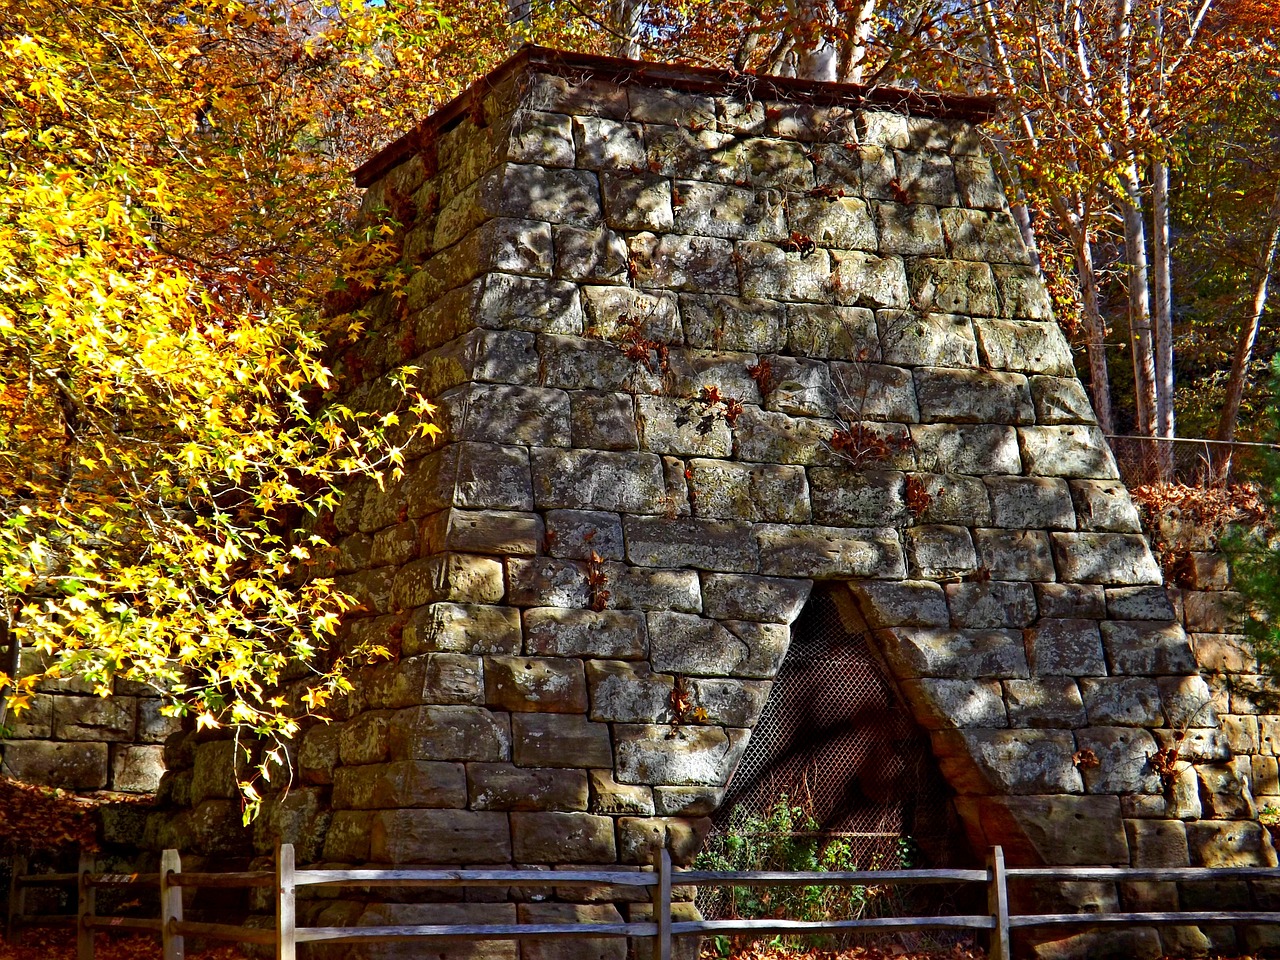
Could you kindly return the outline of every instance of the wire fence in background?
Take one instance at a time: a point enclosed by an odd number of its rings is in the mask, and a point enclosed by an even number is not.
[[[1107,436],[1123,480],[1129,487],[1162,481],[1195,486],[1222,486],[1259,481],[1264,477],[1268,459],[1275,456],[1280,446],[1270,444],[1234,441],[1226,442],[1207,439],[1179,438],[1167,439],[1142,436],[1113,436]]]

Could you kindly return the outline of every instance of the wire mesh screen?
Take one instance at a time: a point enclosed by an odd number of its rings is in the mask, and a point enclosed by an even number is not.
[[[1259,443],[1225,442],[1203,439],[1178,438],[1170,440],[1139,436],[1109,436],[1109,440],[1122,478],[1130,487],[1152,482],[1165,481],[1196,486],[1218,486],[1259,480],[1264,474],[1268,457],[1278,450],[1273,445]]]
[[[887,869],[915,865],[954,865],[967,859],[947,787],[937,769],[927,739],[885,679],[859,623],[846,624],[852,605],[830,592],[816,592],[792,628],[792,642],[747,749],[715,817],[705,856],[719,859],[718,869],[804,869],[800,864],[735,862],[744,850],[759,860],[763,846],[750,846],[753,834],[773,833],[771,849],[802,853],[818,866],[836,869]],[[724,917],[741,908],[709,890],[700,892],[699,906],[708,917]],[[838,848],[838,864],[823,854]],[[779,844],[779,831],[792,840]]]

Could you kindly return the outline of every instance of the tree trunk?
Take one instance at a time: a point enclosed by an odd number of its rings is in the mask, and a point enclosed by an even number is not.
[[[1124,193],[1120,199],[1123,214],[1126,254],[1129,262],[1128,281],[1129,321],[1134,373],[1134,387],[1138,434],[1154,438],[1156,422],[1156,377],[1145,226],[1143,214],[1139,174],[1136,159],[1131,156],[1122,173]]]
[[[611,0],[611,16],[614,39],[611,52],[614,56],[626,59],[639,59],[641,52],[639,41],[639,32],[640,14],[643,7],[643,0]]]
[[[877,0],[863,0],[853,21],[854,26],[849,31],[841,54],[840,77],[842,82],[858,84],[863,82],[868,41],[870,36]]]
[[[1074,234],[1076,266],[1081,286],[1082,309],[1088,337],[1086,351],[1090,375],[1090,390],[1095,413],[1103,433],[1109,436],[1115,433],[1105,340],[1106,324],[1100,312],[1097,279],[1094,266],[1092,247],[1086,230],[1082,225]]]
[[[1220,419],[1216,432],[1216,439],[1226,442],[1233,439],[1255,345],[1268,298],[1270,276],[1280,245],[1280,186],[1278,184],[1269,213],[1270,233],[1263,252],[1255,284],[1251,313],[1242,325],[1233,360]],[[1223,458],[1224,476],[1229,463],[1229,458]]]
[[[1175,435],[1173,323],[1172,318],[1172,290],[1168,184],[1168,166],[1160,161],[1153,161],[1151,165],[1152,185],[1152,288],[1153,294],[1156,385],[1156,436],[1172,441]],[[1161,472],[1166,479],[1172,475],[1172,443],[1159,443]]]

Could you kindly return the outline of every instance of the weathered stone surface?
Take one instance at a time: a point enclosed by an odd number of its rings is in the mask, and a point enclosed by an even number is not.
[[[1023,461],[1029,474],[1078,478],[1116,479],[1118,474],[1114,459],[1098,427],[1079,425],[1022,427],[1018,431],[1018,439]]]
[[[508,715],[473,706],[447,706],[428,705],[396,711],[388,727],[388,744],[391,760],[501,761],[510,758],[512,737]]]
[[[1085,792],[1080,774],[1070,760],[1076,744],[1069,732],[1033,730],[938,730],[931,734],[941,769],[949,784],[961,794],[1010,794],[1014,795],[1075,794]]]
[[[935,730],[953,728],[999,728],[1009,726],[1000,683],[996,681],[976,682],[971,680],[922,679],[902,681],[903,695],[911,706],[918,723],[926,729]]]
[[[1105,675],[1107,670],[1098,622],[1087,619],[1040,619],[1025,635],[1031,670],[1036,677],[1055,676],[1083,677]]]
[[[507,159],[519,163],[532,163],[552,167],[573,167],[575,159],[574,141],[569,116],[537,111],[526,111],[512,130],[507,145]]]
[[[755,406],[746,406],[734,428],[735,452],[739,460],[754,462],[813,464],[833,463],[837,458],[830,448],[830,437],[837,427],[834,420],[791,417],[786,414],[763,410]]]
[[[655,517],[625,517],[624,524],[628,560],[635,565],[655,567],[694,567],[706,570],[732,572],[754,572],[759,565],[758,552],[750,523],[723,520],[693,519]]]
[[[957,259],[1024,264],[1029,263],[1029,257],[1013,219],[1007,212],[953,208],[940,210],[940,216],[949,254]]]
[[[571,425],[573,446],[601,450],[634,450],[638,445],[638,440],[634,402],[630,395],[621,393],[582,391],[571,396]]]
[[[719,807],[724,795],[724,789],[702,786],[687,787],[671,786],[660,786],[653,789],[656,812],[659,816],[699,817],[711,814]]]
[[[1253,674],[1256,668],[1257,663],[1247,636],[1237,635],[1193,634],[1191,640],[1197,661],[1203,669],[1217,673],[1230,673]]]
[[[909,483],[918,483],[925,500],[922,510],[918,499],[916,506],[919,514],[915,517],[919,522],[931,524],[950,524],[986,526],[991,522],[990,503],[986,487],[980,478],[958,474],[942,474],[918,473],[908,479]]]
[[[810,519],[809,487],[803,467],[771,464],[749,465],[720,460],[692,459],[685,470],[695,517],[756,521],[801,523]]]
[[[686,342],[693,346],[716,350],[728,350],[758,353],[772,353],[781,351],[787,340],[786,312],[783,304],[767,299],[682,294],[679,301]]]
[[[1055,572],[1049,534],[1036,530],[977,529],[973,534],[981,566],[989,571],[993,580],[1040,582],[1054,580]]]
[[[121,744],[112,751],[110,785],[113,791],[132,793],[156,793],[165,770],[163,759],[163,747],[159,745],[125,745]]]
[[[977,555],[968,528],[949,525],[927,525],[910,528],[904,532],[911,576],[920,579],[941,579],[967,575],[977,568]]]
[[[608,724],[591,722],[585,715],[531,713],[519,713],[512,716],[511,721],[514,746],[513,759],[518,766],[527,767],[610,768],[613,764],[613,755]]]
[[[904,310],[911,302],[904,263],[899,256],[880,256],[862,251],[842,251],[832,250],[830,255],[833,268],[829,283],[835,302],[840,305],[862,307],[878,310],[889,308]]]
[[[1030,385],[1037,423],[1048,425],[1076,423],[1093,424],[1096,420],[1089,398],[1080,382],[1072,378],[1051,376],[1030,376]]]
[[[367,703],[375,708],[396,708],[419,705],[425,700],[442,704],[480,704],[484,702],[482,661],[480,657],[453,653],[431,653],[379,666],[369,673],[364,683]]]
[[[1106,616],[1105,591],[1101,585],[1043,583],[1034,585],[1036,600],[1041,616],[1062,619],[1101,619]]]
[[[1076,743],[1081,750],[1092,750],[1099,762],[1096,766],[1082,765],[1081,769],[1088,792],[1096,794],[1117,793],[1139,793],[1158,794],[1161,789],[1160,779],[1147,760],[1158,748],[1156,741],[1148,731],[1130,727],[1098,726],[1077,730]]]
[[[1109,677],[1105,678],[1085,678],[1080,680],[1080,687],[1090,723],[1096,726],[1132,726],[1149,727],[1162,726],[1165,722],[1159,688],[1153,679],[1142,678]]]
[[[666,231],[672,229],[674,222],[671,181],[663,177],[620,174],[602,171],[600,177],[603,195],[606,223],[617,229],[647,231]]]
[[[646,160],[642,135],[642,127],[636,123],[622,123],[604,118],[575,116],[573,120],[573,141],[576,147],[578,166],[587,169],[616,171],[644,167]]]
[[[1160,584],[1162,577],[1145,539],[1139,535],[1108,533],[1052,533],[1054,557],[1060,580],[1115,585]]]
[[[1200,783],[1200,793],[1203,815],[1209,819],[1237,819],[1252,820],[1258,815],[1249,787],[1248,777],[1239,775],[1234,764],[1200,764],[1194,767]]]
[[[927,312],[919,313],[902,310],[879,310],[877,317],[881,340],[881,355],[884,362],[904,366],[939,366],[952,368],[977,366],[977,348],[971,320],[966,316],[941,312]]]
[[[881,201],[873,204],[876,230],[879,236],[879,249],[882,254],[901,255],[916,257],[942,256],[945,252],[941,221],[935,208],[923,205],[891,203]]]
[[[905,523],[908,515],[904,496],[905,474],[897,471],[848,467],[813,467],[808,472],[815,521],[826,525],[864,527],[880,524]]]
[[[555,277],[562,279],[599,283],[625,283],[628,266],[628,249],[623,236],[604,226],[583,227],[557,226],[553,232],[555,255]]]
[[[946,599],[941,586],[931,581],[868,581],[848,584],[868,625],[874,629],[899,626],[946,627],[950,623]]]
[[[586,318],[585,335],[614,343],[625,343],[635,332],[648,339],[668,343],[679,343],[682,339],[681,319],[675,294],[662,291],[643,291],[624,286],[597,286],[585,285],[581,288]],[[625,270],[625,246],[617,252],[623,257],[621,269]]]
[[[760,550],[760,573],[767,575],[790,577],[826,577],[838,575],[879,578],[900,578],[905,576],[905,565],[901,545],[894,531],[888,528],[842,528],[819,526],[792,526],[773,524],[757,524],[754,529]]]
[[[914,425],[910,428],[920,469],[931,472],[982,475],[1021,473],[1021,466],[1015,428],[995,425],[962,425],[938,424],[934,425]]]
[[[747,731],[712,727],[681,727],[674,730],[669,726],[635,725],[617,725],[615,730],[617,756],[615,775],[621,782],[634,784],[705,785],[716,787],[725,784],[745,748]]]
[[[958,196],[954,169],[950,159],[945,153],[917,149],[912,151],[895,151],[896,167],[901,188],[914,203],[952,207],[958,202]],[[948,214],[964,213],[972,211],[941,210],[944,233],[948,235],[954,230],[948,227]],[[945,150],[945,146],[939,143],[939,148]],[[957,251],[956,256],[965,256]]]
[[[1003,320],[975,320],[975,327],[985,362],[993,368],[1061,377],[1074,377],[1074,368],[1069,345],[1056,324]]]
[[[376,812],[369,822],[369,859],[377,862],[400,863],[480,864],[510,862],[512,855],[511,833],[506,813],[459,810],[402,809]]]
[[[503,710],[566,713],[584,713],[588,703],[586,681],[582,662],[576,659],[557,657],[495,657],[486,659],[485,680],[485,695],[489,705]]]
[[[739,621],[721,622],[687,614],[652,612],[648,614],[650,642],[650,661],[655,670],[698,676],[740,677],[770,679],[775,675],[790,642],[790,632],[785,625]]]
[[[626,960],[627,946],[625,939],[614,937],[565,940],[525,940],[521,947],[521,960]],[[518,915],[521,923],[548,924],[591,923],[622,923],[622,916],[614,904],[529,903],[518,905]]]
[[[663,512],[663,502],[667,494],[660,458],[652,454],[567,450],[535,449],[532,454],[535,499],[539,508],[593,509],[626,513],[650,514]]]
[[[476,324],[492,329],[512,329],[551,334],[574,335],[582,332],[584,319],[578,288],[570,282],[492,272],[475,281],[471,288],[472,314]],[[429,335],[422,327],[434,322],[439,309],[458,309],[453,305],[443,301],[424,313],[419,324],[419,334],[425,340]]]
[[[1186,590],[1181,593],[1182,618],[1188,632],[1226,634],[1238,630],[1245,607],[1245,600],[1239,593],[1224,591],[1200,591]]]
[[[594,556],[608,560],[621,560],[624,555],[624,545],[621,521],[617,514],[596,511],[552,510],[546,513],[546,537],[541,545],[554,557],[587,560]]]
[[[570,441],[569,397],[564,391],[540,387],[513,386],[502,384],[478,384],[461,387],[440,398],[443,426],[452,438],[477,442],[568,447]]]
[[[648,665],[606,660],[587,661],[586,668],[591,697],[590,718],[595,721],[638,723],[660,723],[669,719],[671,699],[675,684],[673,675],[653,673]]]
[[[983,801],[981,817],[985,833],[995,842],[997,837],[1008,837],[1006,849],[1017,849],[1020,861],[1075,865],[1105,865],[1128,863],[1130,855],[1121,817],[1120,801],[1115,797],[1058,795],[992,798]]]
[[[586,811],[588,796],[586,771],[549,768],[545,769],[527,769],[503,763],[471,763],[466,766],[465,785],[467,800],[449,805],[462,806],[468,802],[471,810],[554,811]]]
[[[700,576],[704,615],[719,620],[745,620],[789,624],[798,616],[812,589],[812,581],[734,574],[702,573]]]
[[[1110,588],[1106,590],[1107,613],[1110,618],[1121,620],[1152,620],[1169,621],[1175,619],[1175,614],[1167,593],[1162,586],[1145,586]]]
[[[908,678],[931,677],[949,679],[978,678],[1027,678],[1028,664],[1020,633],[1012,630],[959,630],[901,627],[878,630],[876,636],[880,651],[892,667],[896,676]]]
[[[1214,725],[1217,717],[1210,688],[1203,678],[1197,675],[1184,677],[1161,677],[1156,680],[1160,693],[1162,706],[1169,726],[1179,731],[1186,731],[1194,727],[1209,727]]]
[[[656,375],[640,359],[634,360],[627,356],[625,343],[597,340],[573,336],[539,336],[540,375],[547,385],[569,390],[594,390],[619,392],[648,391],[657,387]]]
[[[235,796],[237,791],[237,765],[243,765],[243,755],[237,757],[235,741],[221,740],[197,744],[191,789],[191,806],[197,806],[208,798],[226,799]],[[373,728],[381,721],[385,730],[385,718],[375,718],[366,725]],[[345,747],[350,735],[350,725],[343,730],[344,738],[342,742]],[[356,759],[347,762],[361,762],[358,751],[348,748]],[[385,731],[382,735],[381,751],[385,751]],[[377,753],[379,748],[375,745],[370,752]],[[372,739],[377,740],[377,735],[373,734]]]
[[[789,230],[810,238],[816,245],[847,250],[864,250],[874,252],[879,248],[875,225],[866,201],[859,198],[847,197],[793,197],[788,199],[786,210]]]
[[[695,722],[750,729],[754,727],[759,717],[771,688],[771,682],[750,680],[713,678],[709,679],[691,678],[685,681],[695,715]],[[696,711],[702,711],[706,716],[699,715]]]
[[[410,656],[427,652],[449,652],[479,654],[520,652],[521,638],[519,611],[508,607],[473,604],[433,603],[416,610],[402,630],[402,654]]]
[[[1237,821],[1233,822],[1201,822],[1186,824],[1188,846],[1192,865],[1209,867],[1256,866],[1275,867],[1277,858],[1268,833],[1258,823]]]
[[[464,766],[459,763],[408,760],[381,764],[339,767],[334,771],[332,805],[338,809],[388,809],[414,807],[431,808],[461,808],[467,804],[467,780]]]
[[[1190,647],[1182,630],[1174,624],[1143,621],[1111,621],[1102,623],[1102,631],[1109,667],[1113,673],[1135,675],[1185,675],[1195,673],[1196,667]]]
[[[503,567],[501,562],[492,558],[456,553],[446,553],[409,563],[400,569],[391,585],[391,601],[396,608],[405,609],[419,607],[439,601],[453,601],[475,604],[490,604],[501,600],[504,594]]]
[[[734,245],[729,241],[717,238],[665,233],[661,238],[649,233],[631,235],[628,241],[629,257],[634,263],[635,282],[642,287],[653,287],[704,293],[739,294],[738,278],[733,268]],[[748,296],[769,296],[755,292],[744,283],[742,293]]]
[[[869,420],[883,420],[911,423],[919,421],[920,417],[914,382],[909,369],[872,363],[847,363],[836,361],[830,364],[835,410],[845,419],[854,422]]]
[[[670,610],[679,612],[696,613],[702,610],[702,601],[697,570],[642,568],[616,563],[605,563],[602,568],[610,595],[608,602],[609,608],[636,610]]]
[[[601,611],[551,607],[528,609],[524,615],[526,637],[525,652],[535,656],[566,657],[602,657],[614,659],[641,659],[647,654],[647,631],[643,614],[611,610]]]
[[[1190,865],[1186,826],[1177,820],[1154,820],[1126,819],[1125,824],[1133,867],[1184,867]]]
[[[57,739],[77,741],[119,742],[134,739],[136,718],[136,700],[131,697],[115,697],[111,698],[59,696],[55,698],[53,708],[53,734]]]
[[[985,480],[990,495],[992,506],[992,524],[997,527],[1016,528],[1039,528],[1075,530],[1076,520],[1068,485],[1064,480],[1034,477],[992,477]]]
[[[421,523],[422,552],[429,554],[450,551],[496,555],[531,555],[537,553],[544,536],[543,519],[536,514],[511,511],[465,511],[450,509],[430,516]],[[379,551],[378,538],[407,526],[416,534],[418,525],[405,524],[379,534],[374,543],[375,557]],[[402,559],[393,559],[388,562],[403,563],[413,558],[407,548],[402,550]],[[417,542],[408,540],[409,530],[403,532],[405,541],[417,547]]]
[[[716,237],[734,240],[761,240],[779,242],[787,237],[785,210],[780,192],[773,190],[754,190],[722,184],[677,179],[673,183],[672,201],[674,212],[674,229],[677,233]]]
[[[1072,479],[1070,485],[1081,530],[1132,533],[1140,532],[1141,525],[1137,512],[1127,491],[1120,482]]]
[[[1034,415],[1026,378],[1021,375],[986,371],[959,370],[950,368],[920,367],[914,373],[920,417],[923,422],[1003,423],[1033,423]]]
[[[602,770],[590,770],[589,774],[590,788],[590,812],[600,815],[627,816],[652,816],[655,812],[655,807],[652,788],[646,786],[622,784],[614,780],[610,772]]]
[[[494,212],[507,216],[554,223],[593,224],[601,219],[601,211],[598,181],[594,174],[585,171],[550,169],[530,164],[507,164],[492,183],[482,184],[481,190],[491,192]]]
[[[713,826],[710,818],[690,818],[686,817],[656,818],[643,819],[621,818],[618,823],[619,845],[619,859],[626,864],[650,865],[659,851],[667,848],[675,865],[688,867],[702,849],[707,835]],[[652,908],[650,904],[632,903],[629,908],[632,919],[652,920]],[[694,907],[689,903],[673,903],[673,918],[681,916],[681,908]],[[702,916],[695,909],[684,913],[684,917]]]
[[[1034,593],[1031,584],[1005,582],[992,580],[987,582],[949,583],[945,586],[946,598],[951,622],[954,626],[975,628],[1026,627],[1037,617],[1037,607]]]
[[[1045,676],[1030,680],[1011,679],[1003,681],[1003,690],[1008,713],[1009,726],[1033,728],[1080,728],[1088,722],[1080,691],[1075,680],[1069,677]]]

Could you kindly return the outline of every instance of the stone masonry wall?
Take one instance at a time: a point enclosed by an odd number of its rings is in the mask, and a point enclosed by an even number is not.
[[[373,410],[389,402],[381,374],[413,362],[437,401],[444,437],[415,445],[399,484],[353,489],[332,520],[341,535],[340,582],[364,607],[348,629],[396,648],[398,659],[368,672],[335,723],[310,729],[296,755],[300,782],[262,818],[254,836],[261,854],[279,837],[297,843],[306,862],[645,866],[661,845],[689,863],[749,737],[814,580],[846,581],[903,696],[928,731],[975,850],[1000,842],[1013,863],[1174,865],[1277,862],[1234,767],[1239,734],[1217,718],[1223,698],[1206,684],[1163,582],[976,131],[961,109],[942,100],[863,101],[853,88],[771,84],[670,67],[656,80],[637,63],[611,73],[587,58],[539,58],[535,50],[365,167],[365,216],[396,221],[409,282],[372,300],[375,322],[338,364],[352,403]],[[215,829],[233,815],[224,745],[174,738],[165,793],[187,811],[153,818],[149,841],[213,852]],[[322,923],[643,915],[644,905],[566,890],[548,905],[515,891],[500,902],[374,906],[325,899],[303,908]],[[1038,946],[1041,955],[1113,949],[1130,958],[1210,945],[1234,934],[1193,929],[1131,931]],[[1040,901],[1089,912],[1193,897],[1170,884],[1079,884],[1035,892]],[[514,957],[513,943],[484,949]]]

